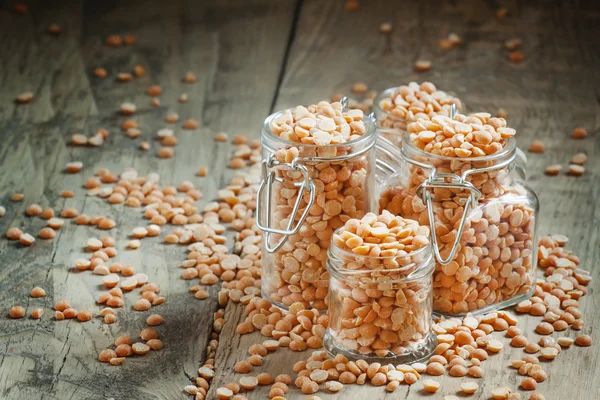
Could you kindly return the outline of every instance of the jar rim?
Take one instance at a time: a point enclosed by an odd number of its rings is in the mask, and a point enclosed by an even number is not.
[[[400,86],[395,86],[396,87],[391,87],[384,90],[377,95],[373,101],[372,107],[376,114],[381,113],[391,118],[408,123],[413,122],[406,119],[393,114],[388,111],[382,109],[379,104],[383,99],[388,97],[391,98],[390,94],[396,91]],[[464,104],[462,100],[456,96],[444,90],[444,92],[459,100],[461,105],[461,110],[462,108],[464,112]],[[405,86],[407,85],[400,85]]]
[[[406,157],[405,150],[408,150],[416,155],[442,161],[448,161],[477,162],[493,161],[511,156],[516,150],[516,140],[514,136],[507,140],[507,145],[499,152],[488,155],[476,157],[469,157],[465,158],[444,156],[442,155],[430,153],[416,147],[410,140],[410,132],[406,131],[403,136],[402,141],[402,152]]]
[[[376,125],[367,115],[363,116],[362,121],[365,123],[366,129],[365,133],[358,138],[344,143],[323,145],[312,144],[308,144],[281,139],[280,137],[275,135],[270,127],[272,120],[291,108],[287,108],[273,113],[266,118],[263,124],[261,138],[261,144],[265,147],[273,150],[273,146],[270,144],[286,146],[294,146],[317,149],[318,148],[344,148],[354,146],[373,146],[377,137]],[[336,157],[332,157],[334,160]]]
[[[422,264],[423,268],[418,267],[412,272],[405,277],[398,279],[390,279],[382,282],[406,282],[421,279],[428,274],[432,273],[435,266],[433,259],[432,245],[430,241],[427,245],[404,255],[384,256],[373,256],[356,254],[340,247],[331,239],[328,251],[327,268],[330,273],[347,278],[351,276],[357,276],[370,274],[374,272],[384,272],[385,274],[396,273],[400,273],[409,269],[414,266],[414,263],[399,268],[389,269],[361,270],[355,270],[333,266],[331,262],[333,252],[336,252],[339,256],[344,257],[362,258],[368,260],[376,260],[395,259],[401,257],[414,257],[423,254],[425,255]],[[344,227],[342,226],[334,231],[332,237],[340,232]]]
[[[398,85],[397,87],[393,87],[385,89],[377,95],[373,101],[372,107],[376,114],[381,113],[389,117],[397,120],[402,121],[408,122],[406,118],[399,117],[387,111],[382,109],[379,104],[385,98],[392,96],[388,96],[400,87]]]

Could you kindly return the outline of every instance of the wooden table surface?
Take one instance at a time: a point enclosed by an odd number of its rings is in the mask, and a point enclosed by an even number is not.
[[[8,210],[0,220],[0,233],[16,226],[36,235],[45,222],[25,215],[25,207],[33,202],[56,210],[73,206],[89,215],[107,215],[119,223],[109,234],[117,239],[118,261],[131,264],[159,284],[167,302],[159,308],[167,323],[159,328],[165,349],[128,360],[121,368],[97,362],[97,354],[121,334],[138,334],[148,313],[131,312],[133,297],[129,296],[116,324],[106,325],[97,318],[89,322],[55,321],[50,310],[56,300],[67,299],[76,307],[98,312],[95,299],[101,291],[98,275],[73,272],[73,260],[86,255],[83,247],[88,237],[99,237],[106,232],[67,222],[53,241],[38,240],[31,248],[0,238],[0,399],[186,399],[182,389],[196,377],[210,335],[218,285],[210,288],[211,298],[200,302],[187,292],[192,282],[181,279],[179,265],[185,257],[185,246],[165,246],[160,238],[144,239],[141,250],[125,250],[131,229],[145,223],[140,212],[85,195],[84,182],[100,166],[115,172],[133,166],[142,174],[157,171],[165,185],[190,180],[204,192],[201,207],[235,174],[227,165],[233,146],[213,141],[215,132],[242,133],[257,139],[261,122],[270,112],[298,104],[313,103],[339,92],[349,94],[353,82],[363,81],[375,90],[426,79],[454,92],[473,110],[496,113],[501,106],[508,112],[508,123],[517,129],[519,146],[526,149],[534,138],[546,142],[546,154],[529,154],[529,181],[540,197],[539,234],[562,233],[571,238],[567,248],[582,258],[582,267],[593,270],[592,290],[582,301],[585,330],[597,343],[592,347],[567,349],[554,362],[543,365],[550,378],[537,387],[549,399],[591,400],[600,398],[598,371],[600,367],[600,301],[593,289],[600,275],[597,261],[600,257],[600,139],[600,8],[587,1],[426,1],[362,0],[359,10],[347,11],[342,0],[256,0],[232,1],[168,0],[26,1],[31,12],[21,16],[11,11],[12,0],[0,3],[0,204]],[[216,360],[217,372],[207,398],[213,399],[216,388],[240,377],[232,372],[235,362],[245,357],[248,346],[263,340],[258,333],[240,337],[234,329],[243,316],[242,306],[229,303]],[[322,399],[441,398],[457,392],[461,379],[444,376],[438,394],[424,395],[421,381],[411,387],[403,385],[392,395],[371,386],[348,386],[337,396],[320,392]],[[517,390],[520,379],[507,362],[523,353],[506,345],[505,351],[485,362],[486,373],[474,398],[488,399],[493,388],[502,384]],[[199,131],[176,130],[179,141],[174,159],[163,160],[156,157],[157,144],[152,140],[168,110],[201,122]],[[153,149],[145,153],[118,129],[125,118],[117,112],[124,100],[137,104],[136,118]],[[565,166],[575,152],[585,152],[589,158],[584,176],[543,176],[544,166],[557,162]],[[95,131],[99,127],[107,127],[112,134],[100,149],[68,146],[72,133]],[[267,358],[263,371],[292,374],[290,365],[308,354],[281,350]],[[15,304],[47,308],[43,319],[9,320],[7,310]],[[522,64],[509,63],[502,42],[520,37],[525,60]],[[113,49],[103,44],[109,34],[135,34],[136,45]],[[131,70],[137,63],[146,67],[146,75],[129,83],[117,83],[116,73]],[[463,43],[452,51],[439,50],[438,41],[453,31],[462,37]],[[152,84],[162,84],[161,106],[153,109],[145,90]],[[528,337],[538,340],[533,328],[539,320],[529,317],[519,320]],[[583,141],[568,137],[575,126],[585,126],[591,134]],[[67,161],[84,161],[83,173],[64,174]],[[424,74],[413,71],[417,59],[431,60],[434,68]],[[13,99],[23,91],[36,93],[29,105],[17,105]],[[39,284],[49,293],[42,299],[29,298],[29,290]],[[50,23],[59,23],[64,32],[55,37],[45,32]],[[378,32],[381,22],[392,22],[394,31],[388,36]],[[181,82],[187,70],[199,76],[195,85]],[[102,80],[92,75],[99,65],[107,69],[110,77]],[[267,387],[250,393],[248,398],[267,398]],[[209,178],[194,176],[201,165],[209,166]],[[190,94],[187,105],[176,102],[182,91]],[[59,197],[62,190],[75,190],[72,200]],[[9,201],[17,191],[25,194],[23,202]],[[295,387],[287,398],[306,398]],[[509,12],[502,20],[495,13],[502,6]]]

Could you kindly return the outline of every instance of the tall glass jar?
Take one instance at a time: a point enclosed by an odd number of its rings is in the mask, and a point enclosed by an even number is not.
[[[332,354],[343,354],[352,359],[364,359],[370,362],[391,363],[409,363],[421,361],[429,357],[436,346],[435,336],[432,332],[432,274],[434,270],[434,261],[430,244],[410,253],[402,252],[390,257],[379,257],[360,255],[347,251],[332,242],[328,255],[327,266],[330,276],[329,309],[329,324],[325,335],[324,346]]]
[[[375,99],[373,105],[373,110],[375,114],[378,134],[400,148],[403,136],[407,130],[407,124],[421,118],[429,119],[433,116],[438,115],[450,116],[453,104],[456,112],[460,112],[464,108],[460,99],[438,89],[431,82],[424,82],[420,84],[415,82],[411,82],[407,85],[389,88],[381,92]]]
[[[294,302],[302,302],[307,307],[312,307],[322,311],[327,310],[329,277],[326,267],[327,252],[333,232],[351,218],[361,218],[364,214],[377,209],[377,199],[375,195],[375,150],[376,134],[374,122],[369,117],[362,118],[367,130],[359,138],[345,143],[319,146],[288,141],[274,135],[270,123],[282,113],[278,112],[268,117],[264,123],[261,135],[263,154],[263,180],[258,191],[257,224],[263,232],[262,257],[262,295],[274,304],[286,310]]]
[[[537,196],[524,182],[524,163],[513,137],[502,150],[492,155],[469,158],[455,158],[428,153],[413,145],[407,132],[404,138],[402,149],[398,151],[402,161],[398,172],[391,176],[379,196],[380,209],[430,225],[436,262],[433,285],[433,310],[440,314],[456,316],[472,313],[483,313],[511,306],[531,296],[535,290],[536,242],[536,218],[539,208]]]

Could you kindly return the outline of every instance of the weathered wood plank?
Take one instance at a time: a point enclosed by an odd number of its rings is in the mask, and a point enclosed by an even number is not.
[[[0,191],[8,214],[0,220],[0,229],[18,225],[35,235],[43,225],[42,220],[22,216],[26,206],[34,201],[58,210],[70,205],[89,215],[106,215],[118,221],[116,230],[105,232],[67,222],[53,242],[38,241],[30,249],[2,239],[0,247],[6,266],[0,270],[2,281],[1,308],[6,310],[15,304],[29,305],[44,304],[47,310],[43,320],[10,321],[5,313],[0,322],[0,397],[9,399],[34,398],[60,399],[75,398],[186,398],[180,389],[196,376],[211,329],[217,287],[210,288],[211,298],[200,302],[187,292],[192,283],[181,280],[178,267],[186,255],[185,247],[161,245],[159,238],[144,239],[140,250],[125,250],[131,228],[146,224],[138,210],[111,205],[100,199],[86,197],[82,182],[101,166],[118,173],[125,167],[134,167],[143,175],[155,170],[164,184],[178,185],[183,179],[192,181],[205,193],[199,208],[215,197],[216,189],[234,174],[226,166],[232,146],[213,142],[214,132],[255,133],[270,106],[279,71],[279,62],[264,64],[264,60],[282,60],[292,15],[289,3],[261,0],[249,2],[221,2],[216,6],[193,1],[170,2],[168,7],[161,1],[143,2],[86,2],[76,14],[81,33],[69,28],[57,38],[78,44],[68,55],[58,46],[47,45],[48,59],[67,57],[70,67],[56,67],[54,81],[40,77],[39,67],[22,61],[24,72],[36,77],[44,91],[56,93],[41,105],[47,112],[40,117],[34,103],[15,108],[12,94],[2,98],[2,135],[4,144],[0,150]],[[151,310],[163,315],[167,323],[157,328],[166,345],[162,351],[131,360],[123,367],[112,368],[96,361],[98,352],[124,333],[137,337],[149,312],[141,313],[130,310],[137,295],[126,295],[126,306],[117,312],[118,322],[111,326],[101,324],[99,319],[83,324],[74,321],[54,322],[49,309],[54,302],[66,297],[75,307],[98,311],[94,302],[101,290],[99,276],[71,271],[72,260],[85,255],[83,247],[88,237],[99,237],[107,234],[117,238],[117,261],[131,264],[159,285],[168,302]],[[173,128],[179,140],[175,159],[161,160],[156,157],[155,131],[168,125],[162,120],[167,111],[176,111],[182,118]],[[119,128],[125,118],[116,113],[124,100],[139,105],[135,118],[144,132],[142,139],[129,140]],[[100,127],[108,128],[112,135],[100,149],[67,147],[71,133],[91,133]],[[134,47],[114,49],[104,46],[104,39],[112,33],[136,35],[138,41]],[[122,85],[113,80],[117,72],[131,70],[137,63],[146,67],[147,76]],[[23,31],[48,23],[56,13],[31,4],[32,15],[23,16],[35,21]],[[145,89],[155,82],[164,88],[160,109],[151,108]],[[4,39],[13,41],[14,65],[30,52],[37,54],[37,47],[17,46],[17,38]],[[61,173],[67,161],[83,160],[85,173],[74,175]],[[45,287],[49,295],[43,299],[29,299],[28,292],[35,284]],[[182,122],[189,117],[202,122],[198,131],[181,130]],[[90,74],[98,65],[108,69],[112,77],[101,80]],[[181,81],[186,71],[196,72],[199,81],[192,86]],[[20,72],[16,65],[2,77],[19,83]],[[8,198],[16,191],[23,191],[27,199],[21,203],[9,203]],[[58,196],[63,189],[74,189],[77,197],[65,201]],[[201,165],[209,166],[211,178],[194,177]],[[153,149],[146,153],[137,148],[140,140],[151,141]],[[186,105],[175,102],[181,92],[188,92],[190,100]],[[45,123],[19,126],[18,121]],[[20,41],[34,43],[28,36]],[[26,116],[15,115],[16,108]]]
[[[599,110],[597,101],[599,76],[596,68],[599,58],[595,42],[600,36],[597,23],[599,14],[591,5],[564,3],[514,2],[508,5],[509,16],[499,21],[489,2],[410,2],[376,1],[362,2],[359,11],[345,11],[342,2],[320,2],[315,0],[304,2],[275,110],[300,104],[312,104],[338,92],[350,95],[350,86],[360,80],[377,90],[410,82],[430,80],[440,87],[455,91],[471,110],[495,112],[501,107],[507,110],[509,124],[517,128],[520,146],[525,150],[533,139],[543,139],[546,144],[546,154],[528,154],[529,182],[538,193],[542,207],[538,227],[540,235],[563,233],[572,238],[567,247],[582,258],[582,267],[592,270],[595,283],[600,277],[600,269],[593,264],[600,252],[599,214],[596,200],[599,194],[600,164],[597,159],[598,147]],[[600,364],[600,353],[596,348],[584,349],[575,347],[565,351],[552,363],[543,363],[550,379],[537,387],[549,399],[571,398],[584,400],[600,395],[594,381],[594,372]],[[246,351],[250,345],[265,340],[259,333],[241,336],[235,332],[236,324],[244,318],[240,307],[230,304],[227,309],[228,320],[220,336],[220,346],[239,350],[217,353],[217,372],[212,388],[240,378],[232,369],[236,362],[247,357]],[[522,357],[523,351],[510,347],[506,341],[505,350],[484,363],[485,378],[476,380],[481,388],[473,398],[487,399],[495,386],[506,385],[517,391],[521,378],[508,366],[510,359]],[[318,392],[323,399],[398,398],[414,399],[427,397],[419,382],[411,387],[403,385],[391,395],[382,388],[352,385],[336,395]],[[584,177],[576,178],[563,174],[554,178],[544,176],[543,171],[547,164],[560,163],[566,168],[572,155],[581,150],[590,157]],[[252,372],[289,373],[294,362],[309,357],[309,351],[294,353],[286,349],[268,355],[264,366]],[[600,318],[598,297],[594,294],[593,284],[589,295],[581,301],[585,322],[584,332],[592,335],[596,342],[600,339],[594,327]],[[522,38],[526,61],[521,65],[510,64],[502,47],[503,41],[515,37]],[[438,378],[442,386],[435,398],[458,393],[461,379],[445,376]],[[458,33],[465,43],[452,51],[441,51],[437,42],[452,32]],[[541,337],[533,332],[539,318],[519,317],[519,324],[531,341]],[[582,141],[571,140],[568,136],[575,126],[585,126],[594,134]],[[434,66],[429,73],[416,73],[412,64],[418,59],[430,59]],[[389,37],[378,32],[381,22],[392,22],[395,30]],[[259,387],[248,398],[264,398],[269,390]],[[287,398],[300,398],[300,392],[294,386]],[[554,336],[577,336],[578,332],[568,331]],[[527,392],[519,391],[527,399]]]
[[[224,171],[230,146],[214,143],[211,136],[219,130],[257,134],[260,123],[269,110],[293,16],[293,2],[222,2],[208,6],[191,0],[168,3],[139,2],[57,2],[32,4],[33,14],[18,17],[23,24],[12,25],[14,15],[0,9],[0,45],[7,68],[2,68],[0,102],[0,131],[4,142],[0,149],[0,193],[9,212],[0,221],[0,231],[19,225],[36,234],[43,223],[23,216],[24,207],[34,201],[59,209],[72,205],[91,215],[105,214],[118,220],[119,260],[139,267],[161,286],[169,301],[158,308],[168,322],[158,329],[166,338],[164,351],[128,361],[124,368],[107,368],[94,360],[98,351],[122,333],[138,333],[146,313],[120,312],[117,325],[98,327],[99,323],[55,322],[47,316],[40,321],[0,319],[0,398],[184,398],[180,390],[201,360],[215,300],[200,302],[190,297],[176,269],[184,249],[159,245],[157,239],[144,239],[141,251],[123,250],[129,230],[143,222],[135,212],[83,197],[83,178],[100,166],[116,171],[134,165],[142,174],[158,170],[164,182],[175,185],[186,178],[200,185],[208,202],[232,171]],[[501,106],[509,112],[509,122],[520,131],[520,145],[526,148],[533,138],[545,138],[546,155],[529,155],[530,179],[542,202],[541,234],[561,232],[571,237],[570,247],[592,271],[596,282],[600,274],[591,261],[600,257],[599,215],[595,201],[600,195],[597,134],[581,142],[566,139],[574,125],[583,125],[596,133],[600,124],[597,87],[598,77],[598,13],[592,6],[577,4],[510,3],[508,18],[499,22],[487,3],[405,3],[373,0],[354,13],[345,11],[341,2],[305,1],[275,108],[317,101],[363,80],[376,90],[414,80],[432,80],[441,87],[455,90],[471,109],[494,111]],[[76,307],[89,308],[98,293],[98,277],[67,271],[88,235],[101,236],[104,232],[67,223],[56,240],[26,249],[2,239],[0,253],[6,265],[0,269],[0,307],[7,310],[13,303],[50,305],[67,295]],[[115,113],[123,100],[135,102],[144,138],[150,141],[167,110],[200,120],[202,128],[196,132],[176,131],[180,141],[175,160],[157,160],[154,149],[145,154],[117,128],[124,119]],[[539,387],[547,398],[587,399],[598,395],[593,379],[600,355],[594,348],[566,350],[554,363],[545,365],[551,378]],[[243,317],[241,307],[229,304],[220,343],[214,388],[240,377],[231,370],[250,345],[265,340],[258,334],[238,336],[234,328]],[[486,377],[478,383],[485,394],[501,383],[516,387],[520,380],[505,365],[522,352],[511,349],[485,363]],[[575,151],[585,151],[590,158],[585,176],[546,178],[541,171],[550,160],[566,164]],[[108,127],[113,135],[100,150],[65,147],[72,132],[93,132],[97,127]],[[411,388],[403,386],[393,395],[371,387],[347,387],[337,398],[423,397],[419,383]],[[291,373],[291,364],[309,354],[281,350],[267,357],[263,370],[276,374]],[[527,61],[517,66],[509,63],[501,46],[503,39],[522,37]],[[587,332],[599,322],[599,300],[591,294],[582,301]],[[106,48],[105,37],[114,33],[135,33],[139,43],[130,48]],[[40,88],[40,97],[27,107],[11,103],[24,82]],[[125,84],[113,82],[117,72],[130,71],[137,63],[146,66],[147,76]],[[461,35],[466,43],[448,53],[437,49],[437,41],[452,31]],[[154,82],[163,85],[162,107],[152,110],[145,89]],[[85,160],[86,175],[65,176],[60,171],[68,160]],[[432,59],[435,68],[427,74],[416,74],[411,66],[418,57]],[[48,290],[48,298],[33,300],[27,296],[29,288],[39,283]],[[55,39],[43,33],[50,21],[62,24],[66,32]],[[192,176],[201,164],[219,172],[206,180]],[[459,380],[442,378],[443,394],[456,393]],[[380,22],[393,21],[395,31],[389,38],[377,32]],[[111,76],[103,81],[90,75],[97,65],[108,69]],[[191,86],[180,81],[187,70],[197,73],[198,83]],[[61,190],[75,188],[78,196],[66,202],[58,197]],[[20,190],[27,196],[24,203],[8,203],[8,196]],[[522,317],[521,324],[531,339],[535,320]],[[191,95],[188,104],[175,103],[182,91]],[[252,393],[250,398],[264,398],[269,390],[262,388]],[[288,398],[301,396],[295,388]]]
[[[17,119],[26,122],[38,122],[47,121],[60,113],[83,114],[96,114],[97,112],[79,50],[82,25],[81,15],[83,0],[64,2],[57,1],[45,2],[29,2],[30,12],[19,16],[8,8],[0,9],[0,53],[4,64],[0,72],[0,84],[4,89],[0,95],[0,120]],[[17,95],[26,91],[34,92],[34,100],[26,106],[16,104],[14,100]],[[58,24],[63,31],[57,35],[50,35],[47,30],[50,24]]]

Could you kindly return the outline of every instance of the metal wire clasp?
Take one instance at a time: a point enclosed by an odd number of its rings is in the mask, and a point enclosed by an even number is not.
[[[301,227],[314,203],[316,190],[313,180],[310,178],[308,170],[305,165],[301,164],[299,159],[295,159],[290,163],[284,163],[277,161],[272,154],[268,159],[262,161],[262,175],[263,179],[258,189],[257,198],[256,221],[258,228],[265,232],[264,246],[268,252],[273,253],[279,250],[285,243],[290,235],[296,234]],[[272,220],[271,210],[272,192],[273,180],[281,181],[281,179],[276,177],[275,171],[269,170],[275,167],[286,168],[301,172],[303,179],[299,182],[295,182],[294,186],[298,188],[297,197],[292,211],[288,218],[289,220],[285,230],[274,228],[271,226]],[[302,214],[294,226],[295,217],[299,211],[301,202],[304,197],[304,193],[308,193],[309,199],[305,208]],[[283,235],[275,245],[271,247],[271,234]],[[267,197],[265,199],[265,188]],[[262,214],[266,213],[266,217]]]
[[[470,210],[475,208],[481,196],[481,192],[470,183],[459,176],[452,174],[442,173],[436,174],[434,169],[430,177],[417,188],[417,192],[421,197],[427,208],[428,215],[434,252],[437,260],[440,264],[445,265],[449,264],[455,257],[466,222]],[[458,189],[464,189],[469,191],[468,197],[460,200],[464,203],[464,209],[453,245],[447,258],[445,260],[441,255],[438,246],[432,202],[433,198],[430,190],[435,188]]]
[[[435,255],[438,262],[443,265],[449,264],[453,259],[457,251],[460,239],[464,230],[467,217],[470,211],[476,207],[482,195],[483,194],[468,181],[468,177],[473,174],[487,172],[504,168],[512,164],[516,157],[516,152],[506,159],[494,165],[478,168],[472,168],[462,172],[461,176],[449,173],[437,173],[436,168],[432,165],[414,160],[409,158],[405,155],[403,149],[403,159],[411,164],[427,170],[431,170],[428,178],[417,188],[417,192],[421,197],[427,208],[430,223],[431,235]],[[464,210],[457,232],[457,236],[447,259],[443,259],[440,254],[437,244],[437,237],[435,231],[434,213],[431,203],[433,199],[430,190],[432,188],[460,189],[469,191],[469,197],[460,200],[465,203]]]

